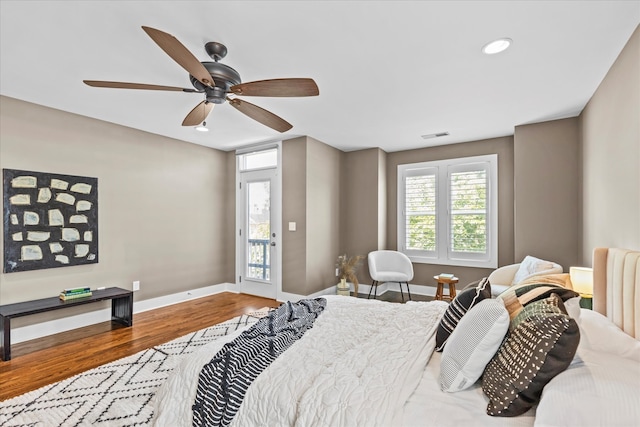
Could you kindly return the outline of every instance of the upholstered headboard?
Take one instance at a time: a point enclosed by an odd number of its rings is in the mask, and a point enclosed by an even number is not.
[[[640,251],[615,248],[595,248],[593,255],[593,274],[594,286],[593,309],[606,316],[615,324],[632,337],[640,340]]]

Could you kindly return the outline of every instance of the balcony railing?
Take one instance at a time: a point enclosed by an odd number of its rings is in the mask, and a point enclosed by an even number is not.
[[[270,280],[270,268],[269,245],[269,239],[248,239],[249,247],[248,277],[256,279]]]

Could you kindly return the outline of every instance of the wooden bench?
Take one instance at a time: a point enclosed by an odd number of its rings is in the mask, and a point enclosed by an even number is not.
[[[24,316],[93,303],[106,300],[111,300],[112,304],[111,310],[112,320],[125,326],[132,326],[133,322],[133,292],[128,290],[114,287],[105,289],[92,291],[92,295],[85,298],[81,298],[64,301],[57,297],[53,297],[4,305],[0,305],[0,355],[5,362],[11,359],[11,319]]]

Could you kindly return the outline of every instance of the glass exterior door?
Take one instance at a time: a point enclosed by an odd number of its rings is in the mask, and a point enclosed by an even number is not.
[[[250,279],[254,279],[266,281],[270,281],[270,261],[271,229],[271,211],[270,206],[271,184],[270,180],[247,182],[247,206],[248,210],[247,227],[247,259],[245,272],[245,276]]]
[[[264,169],[260,170],[242,172],[239,187],[238,207],[240,228],[239,232],[238,265],[240,290],[245,293],[276,299],[278,270],[277,259],[277,243],[279,239],[276,217],[279,200],[276,179],[277,169]]]

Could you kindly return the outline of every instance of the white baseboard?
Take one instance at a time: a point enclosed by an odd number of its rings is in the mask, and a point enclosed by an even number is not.
[[[181,292],[160,297],[153,298],[134,303],[134,313],[138,313],[171,305],[178,303],[187,301],[228,291],[234,292],[230,288],[232,284],[228,283],[221,283],[223,284],[214,285]]]
[[[97,310],[90,312],[25,326],[13,328],[11,332],[11,343],[14,344],[90,325],[111,320],[111,307],[105,309]],[[134,314],[158,308],[227,291],[234,292],[235,285],[228,283],[221,283],[223,284],[214,285],[181,292],[169,295],[149,299],[138,302],[134,302],[133,310]]]

